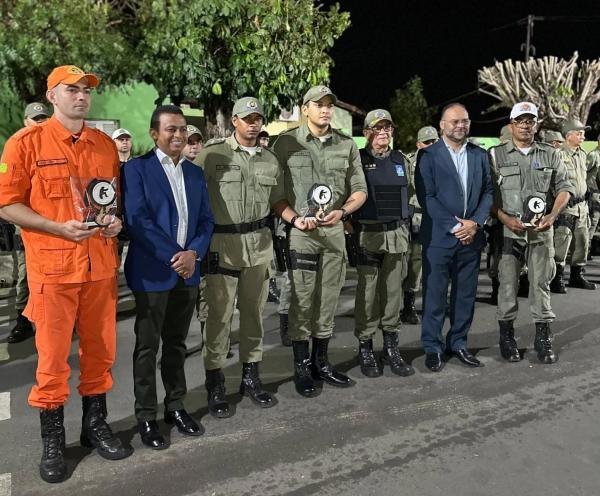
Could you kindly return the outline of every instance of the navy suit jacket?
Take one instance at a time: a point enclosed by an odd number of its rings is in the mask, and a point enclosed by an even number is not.
[[[125,263],[125,274],[129,287],[134,291],[144,291],[148,292],[167,291],[175,287],[179,277],[171,267],[171,258],[178,252],[185,250],[195,250],[199,257],[204,257],[208,248],[214,225],[213,216],[209,205],[207,187],[202,169],[187,160],[182,163],[188,209],[188,226],[186,242],[184,248],[177,244],[177,230],[179,219],[174,197],[168,179],[155,152],[151,151],[140,157],[128,161],[122,168],[122,197],[125,223],[130,242]],[[200,281],[200,267],[198,261],[193,276],[184,282],[189,286],[198,286]]]
[[[493,189],[487,152],[478,146],[468,143],[466,148],[468,169],[467,191],[468,195],[466,213],[464,209],[464,196],[460,178],[450,154],[443,140],[442,138],[429,147],[419,150],[415,175],[415,186],[418,199],[423,211],[420,234],[421,244],[445,248],[453,248],[459,241],[450,231],[457,222],[455,216],[472,220],[482,226],[489,215],[493,201]],[[480,228],[471,246],[475,248],[483,248],[485,244],[485,235]]]

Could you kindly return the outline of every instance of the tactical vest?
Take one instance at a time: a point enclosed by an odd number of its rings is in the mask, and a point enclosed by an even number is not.
[[[504,146],[498,146],[493,148],[498,177],[498,186],[501,192],[500,207],[507,214],[520,217],[524,212],[524,202],[530,195],[537,195],[546,199],[548,212],[553,204],[549,194],[554,168],[545,167],[544,160],[538,156],[546,152],[538,153],[537,147],[532,154],[527,156],[531,166],[527,169],[525,177],[521,178],[521,168],[519,163],[512,161]]]
[[[379,220],[384,222],[394,220],[405,220],[409,218],[408,193],[408,173],[404,159],[400,153],[393,151],[385,158],[378,158],[373,156],[365,149],[361,149],[360,153],[363,170],[365,175],[368,189],[368,197],[365,203],[358,211],[353,214],[354,218],[360,220]]]

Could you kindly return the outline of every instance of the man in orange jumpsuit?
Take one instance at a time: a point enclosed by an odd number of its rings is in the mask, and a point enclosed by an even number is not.
[[[29,404],[40,409],[43,450],[39,473],[46,482],[63,482],[67,474],[63,453],[65,442],[63,406],[69,394],[68,380],[70,373],[68,362],[75,323],[79,340],[80,372],[78,391],[83,398],[81,445],[96,448],[99,455],[109,459],[121,459],[130,455],[133,449],[123,446],[107,424],[106,393],[113,385],[111,370],[115,358],[116,338],[117,266],[116,237],[121,229],[121,220],[110,215],[100,219],[101,227],[91,227],[83,223],[82,214],[75,208],[72,184],[100,178],[115,178],[118,185],[119,162],[116,148],[110,137],[85,125],[84,118],[90,108],[91,90],[99,84],[99,78],[72,65],[54,68],[48,77],[46,98],[54,106],[54,114],[46,123],[19,131],[7,141],[0,163],[0,217],[21,226],[25,246],[30,295],[24,314],[36,325],[35,343],[39,356],[35,384],[29,396]]]

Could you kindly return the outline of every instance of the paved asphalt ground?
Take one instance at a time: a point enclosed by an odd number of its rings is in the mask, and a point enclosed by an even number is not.
[[[342,293],[331,351],[332,360],[356,380],[356,387],[341,390],[325,386],[317,399],[303,399],[295,393],[291,379],[292,352],[279,344],[276,306],[268,303],[265,314],[266,350],[261,371],[268,389],[276,393],[280,403],[270,410],[261,410],[237,394],[241,366],[234,357],[225,369],[229,397],[237,412],[230,420],[216,420],[207,413],[201,356],[192,356],[186,363],[189,393],[186,406],[207,430],[200,438],[185,438],[173,430],[170,449],[158,453],[143,447],[134,428],[131,362],[134,316],[121,312],[118,327],[118,358],[114,370],[115,386],[109,397],[109,418],[114,430],[137,450],[130,458],[119,462],[107,461],[79,445],[80,401],[76,394],[77,354],[73,348],[71,388],[75,393],[66,405],[67,457],[72,474],[63,484],[49,485],[38,479],[38,464],[41,453],[38,413],[27,406],[27,396],[34,376],[35,356],[32,342],[0,347],[0,496],[57,495],[127,496],[132,495],[227,495],[341,495],[350,496],[385,495],[516,496],[600,496],[600,291],[570,290],[567,296],[554,296],[556,346],[561,355],[556,365],[539,365],[532,350],[534,327],[524,298],[517,326],[518,341],[526,356],[519,364],[507,364],[499,358],[494,307],[485,302],[490,290],[488,278],[482,273],[475,319],[468,343],[485,365],[483,369],[469,369],[453,358],[439,375],[425,370],[417,326],[403,326],[400,346],[417,371],[411,378],[394,377],[387,368],[384,377],[373,379],[362,378],[355,358],[357,342],[353,336],[354,280],[349,279]],[[600,263],[594,262],[587,268],[590,279],[600,283]],[[199,342],[199,323],[194,321],[189,338],[190,347]],[[0,342],[4,341],[9,327],[5,322],[0,329]]]

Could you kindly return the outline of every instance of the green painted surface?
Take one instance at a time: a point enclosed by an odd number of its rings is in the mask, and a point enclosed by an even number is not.
[[[150,117],[155,107],[155,101],[158,95],[153,86],[143,83],[138,83],[117,88],[111,88],[93,95],[92,104],[88,119],[106,119],[118,121],[119,126],[127,129],[132,133],[134,152],[143,153],[152,147],[153,143],[148,134]]]

